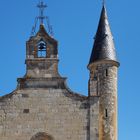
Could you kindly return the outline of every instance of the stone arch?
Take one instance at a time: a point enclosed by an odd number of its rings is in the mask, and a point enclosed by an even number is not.
[[[52,136],[44,132],[39,132],[33,136],[32,137],[30,140],[54,140]]]

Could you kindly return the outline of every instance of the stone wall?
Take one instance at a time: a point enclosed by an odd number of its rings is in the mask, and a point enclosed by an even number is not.
[[[118,63],[117,63],[110,61],[101,61],[94,64],[89,67],[90,72],[89,87],[89,95],[91,99],[90,102],[91,107],[90,108],[90,113],[91,113],[95,116],[90,119],[91,120],[95,122],[98,122],[98,125],[96,125],[92,126],[92,122],[90,125],[93,129],[90,130],[96,129],[90,133],[92,134],[91,138],[99,140],[117,140],[117,79]],[[96,97],[98,99],[95,101]],[[94,110],[96,107],[96,111]],[[97,135],[99,136],[97,139]],[[91,114],[89,115],[92,116]],[[93,101],[93,105],[92,104]],[[96,105],[95,103],[96,101]]]
[[[102,65],[98,65],[98,74],[99,84],[98,82],[99,88],[100,97],[99,106],[99,129],[99,140],[117,140],[117,69],[119,69],[115,66],[111,64],[100,64]]]
[[[26,89],[22,90],[16,90],[10,94],[0,98],[0,140],[30,140],[32,136],[39,132],[45,132],[50,135],[57,140],[89,140],[90,133],[89,130],[90,126],[89,119],[89,101],[87,97],[72,93],[66,89]],[[93,123],[96,124],[96,122]]]

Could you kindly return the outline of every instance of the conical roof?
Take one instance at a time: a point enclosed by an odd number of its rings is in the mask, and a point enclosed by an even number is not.
[[[102,9],[100,18],[98,27],[97,32],[95,38],[95,40],[92,52],[90,59],[89,64],[93,63],[97,61],[108,60],[112,60],[117,62],[116,52],[115,50],[113,38],[110,28],[108,20],[107,13],[105,6],[104,4]]]

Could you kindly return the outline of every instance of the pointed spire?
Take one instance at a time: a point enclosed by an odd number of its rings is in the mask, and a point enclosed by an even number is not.
[[[105,6],[105,4],[103,0],[103,5],[100,18],[98,27],[93,48],[92,53],[91,55],[89,64],[93,63],[97,61],[105,60],[109,60],[116,61],[117,63],[116,53],[114,45],[113,37],[111,32],[108,20],[107,13]]]

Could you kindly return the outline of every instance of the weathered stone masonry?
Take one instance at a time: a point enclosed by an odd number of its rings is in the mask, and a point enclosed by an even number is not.
[[[41,24],[38,33],[27,41],[26,46],[26,73],[24,77],[18,79],[18,84],[16,89],[11,93],[4,96],[0,97],[0,140],[71,140],[117,140],[117,73],[119,64],[116,57],[116,54],[112,36],[109,25],[105,6],[103,6],[98,28],[96,35],[93,49],[88,67],[90,72],[88,97],[72,92],[67,86],[65,77],[61,77],[58,70],[58,42],[47,33],[43,24]]]

